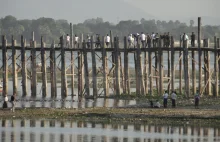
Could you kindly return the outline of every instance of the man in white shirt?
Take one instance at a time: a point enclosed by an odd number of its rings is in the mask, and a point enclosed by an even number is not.
[[[145,46],[146,44],[146,36],[142,31],[141,36],[142,48],[143,48],[147,47]]]
[[[128,37],[128,39],[129,49],[131,47],[134,41],[134,37],[133,39],[132,35],[131,33]]]
[[[76,35],[75,34],[74,43],[74,47],[76,48],[78,44],[79,37]]]
[[[155,47],[155,36],[154,32],[152,32],[151,37],[153,43],[153,47]]]
[[[163,96],[163,102],[164,108],[167,108],[167,104],[168,96],[168,92],[166,90]]]
[[[182,36],[183,47],[186,47],[185,42],[186,41],[190,40],[189,39],[188,35],[184,33]],[[187,43],[186,42],[186,44],[187,44]]]
[[[176,101],[177,95],[175,91],[172,91],[171,97],[172,101],[172,107],[175,108],[176,106]]]
[[[69,47],[70,45],[70,37],[67,33],[66,40],[66,47]]]
[[[107,48],[108,48],[110,41],[110,37],[107,33],[106,40],[106,44]]]

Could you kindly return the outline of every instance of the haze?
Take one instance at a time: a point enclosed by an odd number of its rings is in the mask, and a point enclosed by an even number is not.
[[[139,20],[142,18],[148,19],[163,20],[179,20],[188,24],[191,19],[196,21],[198,16],[201,16],[202,18],[203,25],[209,24],[214,25],[220,25],[220,18],[219,13],[220,11],[218,7],[220,4],[220,0],[160,0],[1,0],[0,9],[0,17],[2,18],[8,15],[14,16],[19,19],[35,19],[41,17],[48,17],[56,19],[65,19],[75,24],[83,21],[87,19],[100,17],[109,22],[116,23],[121,20]]]

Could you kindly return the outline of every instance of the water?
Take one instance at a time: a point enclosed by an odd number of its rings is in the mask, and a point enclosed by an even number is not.
[[[80,121],[58,120],[0,120],[0,126],[2,126],[0,129],[0,142],[39,142],[37,141],[45,142],[220,142],[220,127],[203,127],[194,124],[190,125],[180,126],[160,125],[142,124],[136,124],[110,123],[106,124],[101,122],[84,122]]]

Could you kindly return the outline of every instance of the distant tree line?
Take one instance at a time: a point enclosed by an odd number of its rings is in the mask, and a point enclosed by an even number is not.
[[[108,34],[111,29],[114,36],[119,35],[117,36],[122,37],[132,33],[139,33],[144,32],[149,34],[153,32],[162,34],[165,32],[170,32],[170,34],[174,36],[174,39],[178,40],[180,34],[185,33],[189,35],[193,32],[197,33],[197,26],[193,20],[189,20],[189,27],[186,23],[182,23],[178,20],[174,21],[170,20],[171,21],[150,20],[146,20],[143,18],[139,21],[135,20],[131,20],[121,21],[117,24],[113,24],[109,22],[105,22],[102,18],[95,18],[86,20],[82,23],[74,24],[73,27],[73,32],[79,36],[81,34],[89,35],[96,34],[104,35]],[[60,36],[63,35],[69,34],[69,30],[70,28],[68,20],[55,20],[51,18],[45,18],[43,17],[38,19],[30,20],[18,20],[10,15],[0,19],[0,35],[6,35],[9,40],[12,35],[19,41],[21,34],[29,41],[31,37],[31,32],[34,31],[35,33],[35,40],[39,40],[42,35],[44,39],[47,43],[51,43],[54,39],[57,43]],[[212,40],[214,36],[220,37],[220,26],[212,26],[208,25],[206,26],[202,26],[202,38],[209,38]]]

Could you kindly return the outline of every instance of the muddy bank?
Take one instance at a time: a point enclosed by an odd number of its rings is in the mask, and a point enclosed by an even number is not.
[[[74,109],[63,109],[41,108],[29,108],[23,109],[19,108],[14,113],[9,110],[11,109],[0,109],[0,119],[65,119],[91,121],[104,121],[109,122],[107,121],[128,122],[133,122],[140,123],[144,122],[161,123],[167,122],[165,123],[187,123],[197,121],[197,120],[202,121],[207,121],[204,123],[211,123],[220,124],[220,109],[186,109],[182,108],[170,109],[160,109],[138,108],[96,108]]]

